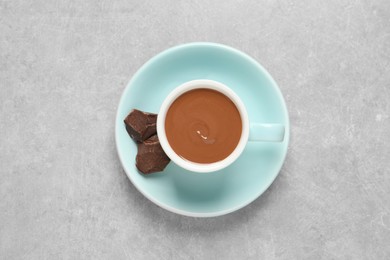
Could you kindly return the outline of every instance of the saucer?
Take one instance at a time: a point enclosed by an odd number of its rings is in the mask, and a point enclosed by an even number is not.
[[[289,139],[289,122],[287,109],[281,93],[277,85],[268,72],[252,58],[242,52],[227,46],[213,43],[190,43],[171,48],[157,55],[144,64],[136,73],[128,84],[123,93],[117,110],[115,135],[118,154],[123,167],[127,175],[136,188],[147,198],[162,208],[178,214],[196,217],[210,217],[223,215],[237,210],[249,204],[261,195],[271,184],[279,173],[286,155]],[[209,79],[221,82],[230,87],[241,99],[245,105],[251,123],[275,123],[285,125],[285,137],[283,142],[248,142],[241,156],[230,166],[220,171],[209,173],[197,173],[184,170],[172,162],[161,172],[146,175],[140,174],[135,166],[137,146],[127,133],[123,121],[129,112],[135,108],[148,112],[157,113],[165,97],[175,88],[185,82],[197,79]]]

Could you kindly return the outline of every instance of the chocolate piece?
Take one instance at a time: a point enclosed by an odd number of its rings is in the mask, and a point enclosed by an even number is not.
[[[157,114],[149,113],[145,112],[135,109],[133,109],[125,119],[124,122],[126,126],[126,129],[131,138],[138,142],[141,142],[156,134],[157,133],[156,128]]]
[[[153,136],[141,143],[138,143],[138,152],[136,158],[136,166],[138,170],[145,174],[156,172],[163,171],[170,161],[169,157],[166,155],[161,146],[157,135],[153,135]]]

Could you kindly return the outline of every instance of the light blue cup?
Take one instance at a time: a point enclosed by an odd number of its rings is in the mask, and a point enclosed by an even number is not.
[[[119,158],[127,175],[136,188],[147,198],[164,209],[187,216],[202,217],[209,217],[223,215],[238,210],[258,198],[272,183],[279,173],[286,155],[289,139],[289,123],[288,114],[284,100],[276,83],[265,69],[249,56],[231,47],[213,43],[190,43],[171,48],[155,56],[139,69],[130,81],[124,91],[119,104],[116,119],[115,137]],[[178,85],[197,79],[207,79],[219,82],[229,86],[240,98],[245,105],[249,121],[261,124],[262,132],[255,131],[251,128],[249,139],[265,138],[270,141],[271,136],[281,137],[275,131],[274,125],[284,126],[284,138],[281,142],[248,142],[239,157],[227,167],[215,172],[201,173],[186,170],[172,162],[168,166],[163,172],[146,175],[140,174],[135,167],[136,145],[127,134],[123,120],[131,110],[135,108],[150,112],[158,113],[163,101]],[[273,129],[269,131],[268,138],[265,124],[271,124]],[[251,127],[257,127],[253,123]]]
[[[269,141],[274,142],[283,142],[285,129],[283,125],[279,124],[259,123],[250,122],[245,105],[237,94],[230,88],[224,84],[213,80],[203,79],[199,79],[186,82],[174,89],[165,99],[162,104],[158,113],[157,122],[157,132],[161,146],[170,159],[177,165],[186,170],[194,172],[207,173],[224,169],[230,165],[239,158],[246,146],[248,141],[257,142],[261,141],[265,142]],[[175,100],[185,93],[197,89],[203,89],[205,88],[217,91],[229,98],[235,105],[241,117],[241,136],[234,150],[225,158],[219,161],[211,163],[198,163],[189,161],[178,155],[170,145],[165,130],[166,121],[165,121],[168,110]]]

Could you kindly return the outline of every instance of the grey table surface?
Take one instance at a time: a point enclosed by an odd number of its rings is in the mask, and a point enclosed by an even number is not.
[[[95,1],[0,1],[0,259],[390,259],[390,31],[390,4],[389,0],[375,1],[351,0],[333,1]],[[141,195],[127,178],[118,159],[114,139],[114,119],[120,96],[128,81],[141,65],[160,51],[175,45],[195,41],[208,41],[226,44],[248,53],[266,67],[278,83],[286,100],[291,119],[291,140],[286,161],[276,181],[259,199],[241,210],[221,217],[204,219],[180,216],[161,209]]]

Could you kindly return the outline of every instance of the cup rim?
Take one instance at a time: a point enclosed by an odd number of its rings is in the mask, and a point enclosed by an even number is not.
[[[160,108],[157,118],[157,133],[161,145],[164,151],[173,162],[184,169],[195,172],[212,172],[221,170],[234,162],[242,153],[247,143],[249,136],[249,121],[247,112],[244,104],[235,92],[223,83],[217,81],[206,79],[199,79],[186,82],[173,89],[164,100]],[[236,106],[240,114],[242,123],[242,131],[240,139],[236,147],[230,155],[221,161],[210,163],[198,163],[187,160],[177,155],[170,145],[166,136],[165,127],[165,118],[171,104],[181,95],[191,90],[198,89],[206,89],[204,88],[215,90],[227,96]]]

